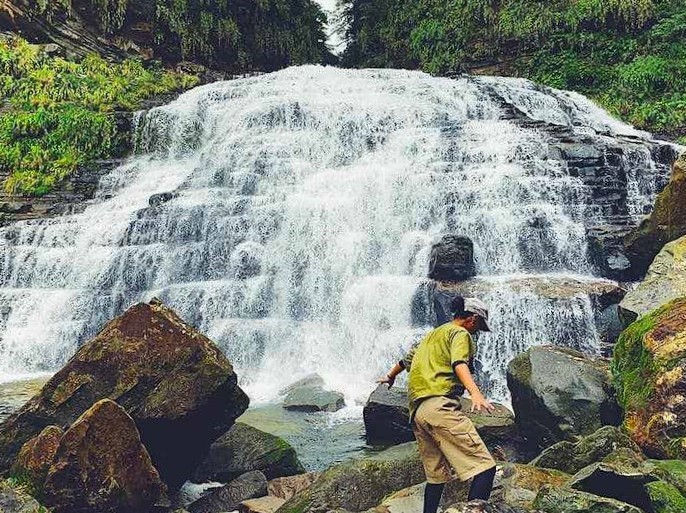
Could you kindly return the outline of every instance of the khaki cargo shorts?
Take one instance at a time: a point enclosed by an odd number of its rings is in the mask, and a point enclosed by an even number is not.
[[[433,397],[423,401],[416,412],[412,425],[418,444],[419,451],[428,482],[434,484],[446,483],[456,477],[463,482],[478,474],[495,466],[495,461],[476,430],[472,422],[461,409],[459,400],[442,397]]]

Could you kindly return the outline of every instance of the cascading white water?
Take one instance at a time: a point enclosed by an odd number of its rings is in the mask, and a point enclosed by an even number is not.
[[[139,155],[103,179],[97,197],[82,214],[13,225],[0,230],[0,335],[0,372],[7,374],[56,369],[72,355],[78,344],[133,302],[158,296],[221,345],[238,368],[240,377],[254,401],[274,399],[280,388],[304,374],[319,371],[333,388],[345,391],[349,399],[364,399],[378,376],[427,329],[411,323],[411,301],[426,272],[430,247],[443,233],[461,233],[474,239],[478,271],[500,283],[487,297],[493,307],[496,332],[482,340],[481,358],[487,367],[499,370],[516,353],[531,345],[580,337],[568,343],[595,352],[598,343],[587,297],[580,297],[573,307],[562,307],[507,289],[508,275],[519,273],[591,273],[584,222],[589,190],[580,178],[570,175],[564,161],[550,157],[546,132],[517,124],[504,115],[503,98],[534,120],[610,134],[643,135],[614,120],[577,94],[540,90],[518,79],[434,78],[419,72],[387,70],[345,70],[307,66],[262,76],[208,85],[188,92],[174,102],[139,117],[136,135]],[[497,399],[506,396],[502,371],[491,376]],[[642,194],[633,199],[641,209],[653,199]]]

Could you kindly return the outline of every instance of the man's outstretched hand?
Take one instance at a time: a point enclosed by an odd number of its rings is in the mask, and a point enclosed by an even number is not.
[[[377,384],[387,384],[388,386],[388,390],[392,388],[395,382],[396,377],[386,376],[377,380]]]
[[[471,412],[484,412],[493,413],[496,409],[483,395],[479,395],[473,398],[472,396],[472,401]]]

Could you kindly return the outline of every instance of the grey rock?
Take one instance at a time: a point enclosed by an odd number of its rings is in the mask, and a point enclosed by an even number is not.
[[[441,241],[433,246],[430,257],[429,270],[429,278],[440,281],[461,281],[472,277],[476,275],[476,269],[474,259],[474,251],[473,242],[467,237],[452,235],[447,235],[442,237]]]
[[[611,383],[608,363],[601,359],[592,359],[579,352],[552,346],[539,346],[531,349],[515,358],[508,366],[507,378],[517,423],[531,445],[544,449],[561,440],[575,440],[577,436],[589,435],[605,425],[618,425],[622,422],[621,411],[616,401]]]
[[[283,439],[239,422],[213,443],[206,458],[195,471],[192,480],[199,483],[210,481],[227,482],[251,471],[260,471],[270,480],[279,477],[301,474],[305,471],[296,454],[295,450]]]
[[[601,497],[588,493],[567,488],[544,485],[538,494],[534,502],[534,508],[538,511],[546,513],[645,513],[635,506],[613,499]]]
[[[618,428],[613,426],[605,426],[576,442],[562,441],[547,448],[530,463],[537,467],[559,470],[570,474],[574,474],[587,466],[602,460],[620,449],[627,449],[640,454],[640,449],[630,438]]]
[[[0,512],[5,513],[41,513],[47,511],[37,501],[24,492],[16,489],[8,481],[0,481]]]
[[[334,391],[329,391],[324,389],[325,382],[322,377],[316,374],[312,374],[296,382],[282,390],[280,394],[285,395],[283,404],[284,408],[291,411],[314,412],[326,411],[327,412],[334,412],[343,408],[345,404],[345,400],[343,395]]]
[[[216,513],[229,512],[238,509],[241,502],[250,499],[262,497],[267,495],[267,479],[260,471],[254,471],[245,474],[234,480],[223,487],[214,489],[207,494],[191,504],[187,508],[190,513]]]

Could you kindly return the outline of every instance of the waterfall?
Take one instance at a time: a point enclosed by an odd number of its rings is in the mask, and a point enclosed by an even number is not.
[[[539,88],[524,80],[497,78],[437,78],[418,72],[391,70],[348,70],[308,66],[195,88],[170,104],[139,115],[136,122],[137,155],[102,179],[97,196],[81,214],[18,223],[0,229],[0,373],[9,374],[55,370],[107,321],[135,302],[159,296],[188,321],[213,338],[234,362],[243,385],[255,401],[275,399],[281,387],[306,374],[317,371],[352,401],[364,399],[374,382],[428,327],[412,322],[412,300],[426,276],[429,249],[446,232],[473,238],[478,271],[496,284],[485,296],[493,308],[495,332],[479,341],[495,398],[506,399],[503,370],[508,358],[534,344],[553,342],[597,352],[598,344],[588,295],[554,303],[508,287],[510,276],[578,275],[589,281],[596,270],[590,260],[586,224],[599,217],[593,187],[552,146],[554,129],[638,148],[652,148],[647,135],[620,124],[580,95]],[[655,162],[648,150],[630,160],[636,184],[617,205],[625,217],[636,216],[652,203],[657,175],[666,176],[668,167]]]

